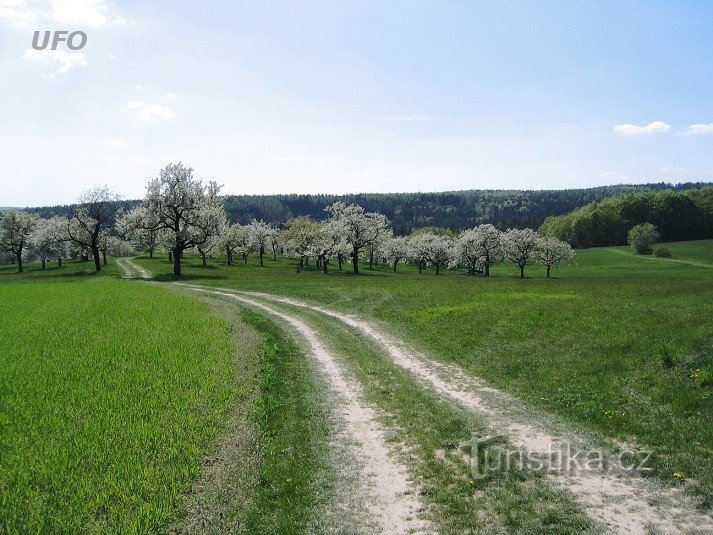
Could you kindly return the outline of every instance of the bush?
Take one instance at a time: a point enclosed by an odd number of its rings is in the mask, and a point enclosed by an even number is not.
[[[672,256],[670,249],[664,247],[660,247],[660,248],[655,249],[653,253],[653,256],[657,257],[666,258],[671,258]]]
[[[659,234],[657,231],[655,226],[650,223],[642,223],[634,226],[628,233],[628,242],[638,254],[648,254],[652,252],[652,246],[659,240]]]

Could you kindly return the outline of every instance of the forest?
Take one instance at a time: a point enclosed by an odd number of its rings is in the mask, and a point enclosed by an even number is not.
[[[543,235],[559,238],[576,248],[623,245],[627,243],[627,233],[633,226],[643,223],[654,224],[663,242],[706,239],[713,238],[713,187],[704,187],[700,189],[649,191],[632,193],[591,203],[562,216],[553,216],[546,219],[538,231]]]
[[[547,217],[566,214],[589,203],[602,201],[610,197],[639,192],[670,190],[683,191],[703,188],[712,184],[688,182],[674,185],[665,183],[605,186],[582,189],[554,190],[470,190],[449,192],[330,195],[289,194],[285,195],[226,195],[224,204],[230,223],[248,224],[253,219],[262,220],[270,224],[280,224],[298,216],[309,216],[317,221],[327,219],[324,208],[337,202],[361,205],[366,211],[384,214],[390,220],[395,235],[407,235],[415,228],[431,226],[446,227],[456,232],[488,222],[501,230],[512,228],[538,228]],[[65,205],[31,209],[43,218],[72,213],[73,205]],[[140,201],[123,201],[127,210],[135,207]]]

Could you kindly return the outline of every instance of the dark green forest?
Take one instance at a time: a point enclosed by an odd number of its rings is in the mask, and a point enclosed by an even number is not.
[[[640,192],[609,198],[599,202],[593,202],[566,215],[548,217],[540,228],[540,233],[562,239],[577,248],[618,245],[626,244],[628,231],[635,225],[642,223],[650,223],[656,226],[663,242],[705,239],[713,238],[713,186],[700,189],[680,191],[671,190]]]
[[[538,228],[549,216],[566,214],[577,208],[612,197],[638,192],[651,192],[669,190],[680,192],[699,189],[710,184],[696,183],[671,184],[657,183],[641,185],[620,185],[568,190],[472,190],[432,193],[397,193],[375,194],[325,195],[293,194],[287,195],[226,195],[225,207],[231,222],[245,224],[254,218],[278,225],[296,216],[309,216],[316,220],[325,219],[324,207],[337,201],[359,204],[369,211],[382,213],[388,217],[396,234],[408,234],[412,229],[428,226],[449,228],[455,232],[484,223],[491,223],[502,230],[513,227],[524,228]],[[31,209],[44,217],[67,214],[72,206],[55,206]],[[124,201],[127,210],[136,205],[140,201]]]

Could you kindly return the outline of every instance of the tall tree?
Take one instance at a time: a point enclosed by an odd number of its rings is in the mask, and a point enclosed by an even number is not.
[[[139,206],[124,214],[117,222],[117,228],[122,236],[131,243],[134,248],[138,251],[144,251],[149,253],[149,257],[153,258],[154,252],[159,245],[160,232],[156,227],[156,221],[150,221],[151,214],[145,206]]]
[[[13,255],[18,266],[18,272],[23,273],[23,257],[31,235],[39,219],[37,215],[32,213],[12,209],[5,211],[0,214],[0,246],[6,252]]]
[[[520,270],[520,277],[524,278],[525,267],[532,263],[540,241],[539,237],[536,232],[531,229],[511,229],[504,233],[502,240],[506,257],[512,262],[518,266]]]
[[[205,187],[200,180],[193,177],[193,169],[179,163],[168,165],[160,171],[160,176],[149,183],[144,203],[150,215],[150,223],[148,227],[157,230],[168,230],[172,238],[171,250],[174,264],[173,271],[174,276],[181,276],[181,262],[185,250],[204,244],[219,233],[226,216],[219,193],[220,188],[213,180]]]
[[[70,239],[78,245],[91,251],[93,258],[96,272],[101,271],[101,241],[103,233],[109,233],[115,224],[116,216],[120,208],[120,197],[105,186],[100,186],[86,192],[80,197],[79,206],[69,215],[67,223],[67,233]]]
[[[396,273],[397,265],[400,261],[411,256],[411,249],[407,237],[392,237],[383,244],[383,254],[392,264],[393,273]]]
[[[385,233],[388,227],[388,219],[380,213],[366,212],[363,207],[353,204],[347,205],[342,202],[337,202],[324,209],[330,215],[330,223],[338,227],[346,244],[350,246],[353,269],[354,274],[359,274],[359,257],[361,252],[368,247],[376,243],[379,238]]]
[[[59,216],[48,219],[42,219],[38,220],[35,228],[30,237],[29,244],[35,255],[40,258],[43,271],[45,269],[47,260],[56,258],[60,267],[62,259],[67,257],[67,248],[66,223],[65,219]]]
[[[299,258],[299,268],[303,267],[305,258],[315,246],[320,234],[320,224],[313,221],[308,217],[299,217],[291,220],[285,224],[286,228],[282,235],[285,250],[290,255]]]
[[[544,237],[540,239],[536,252],[536,258],[539,263],[546,266],[547,274],[547,278],[550,278],[551,268],[557,265],[572,261],[574,252],[570,245],[554,237]]]
[[[459,264],[465,264],[469,274],[474,275],[478,270],[482,269],[483,275],[490,276],[490,267],[495,264],[502,262],[504,255],[501,240],[501,233],[492,224],[485,224],[474,228],[463,231],[458,237],[455,246],[457,259]]]
[[[259,258],[260,266],[264,266],[263,258],[271,243],[274,238],[275,232],[273,228],[262,220],[253,219],[248,226],[249,231],[253,244],[254,249],[258,252]]]

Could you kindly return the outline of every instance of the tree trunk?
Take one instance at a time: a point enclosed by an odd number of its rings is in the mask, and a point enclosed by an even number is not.
[[[175,249],[172,254],[174,267],[173,268],[173,274],[177,277],[181,275],[181,251],[177,249]]]
[[[260,267],[264,266],[263,260],[264,252],[265,252],[263,248],[262,247],[259,251]]]
[[[62,267],[62,258],[60,257],[59,256],[57,260],[58,264],[58,267]]]
[[[551,266],[547,266],[547,273],[546,277],[549,278],[550,278],[550,276]]]
[[[304,256],[300,256],[300,258],[299,267],[302,268],[304,267]]]
[[[200,253],[202,260],[202,266],[205,267],[207,266],[206,261],[206,257],[205,253]]]
[[[374,255],[373,248],[370,249],[369,262],[369,269],[373,269],[374,257]]]
[[[439,275],[439,267],[440,267],[438,263],[436,263],[435,266],[436,271],[436,275]]]
[[[395,260],[393,263],[393,272],[396,273],[397,266],[398,260]]]
[[[46,258],[43,254],[41,261],[42,265],[42,270],[45,270],[46,268]]]
[[[16,254],[16,258],[18,266],[18,273],[23,273],[24,267],[23,269],[22,256],[22,249],[20,248]]]
[[[328,259],[325,257],[323,257],[322,262],[323,271],[326,275],[328,272]]]
[[[152,259],[153,257],[154,250],[153,248],[149,248],[149,258]]]
[[[422,272],[423,266],[423,261],[421,260],[419,260],[418,265],[419,274],[423,273]]]
[[[98,248],[99,247],[92,247],[92,251],[95,267],[95,271],[100,273],[101,269],[101,261],[100,252]]]
[[[174,252],[170,251],[168,253],[168,260],[169,262],[173,262],[173,253]]]
[[[305,266],[309,266],[309,257],[307,256],[304,257],[305,265]]]
[[[487,262],[484,266],[484,275],[487,277],[491,276],[490,275],[490,270],[489,272],[490,266]]]
[[[106,250],[102,250],[102,254],[103,264],[105,267],[107,264],[107,257]]]
[[[338,267],[341,272],[342,269],[342,257],[341,253],[339,254],[338,255]]]
[[[520,278],[524,278],[524,268],[525,270],[524,266],[520,266]]]
[[[277,250],[273,249],[273,260],[276,260],[277,258],[276,251]]]
[[[359,274],[359,264],[358,266],[359,258],[358,251],[354,250],[352,254],[353,273],[355,274]]]

